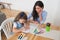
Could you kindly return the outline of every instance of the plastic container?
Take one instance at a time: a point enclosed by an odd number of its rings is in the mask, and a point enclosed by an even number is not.
[[[46,25],[46,32],[49,32],[50,30],[50,25],[52,24],[48,23]]]

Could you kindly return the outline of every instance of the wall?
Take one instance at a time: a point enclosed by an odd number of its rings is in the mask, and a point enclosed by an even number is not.
[[[48,13],[46,22],[51,22],[51,23],[56,25],[58,23],[57,21],[55,22],[55,19],[58,19],[58,18],[56,18],[56,17],[59,13],[57,14],[58,11],[58,6],[59,4],[58,4],[59,0],[45,0],[46,1],[42,0],[45,3],[45,10],[47,10]],[[56,24],[55,23],[56,23]]]
[[[31,11],[36,0],[2,0],[3,2],[7,2],[12,4],[11,7],[13,9],[26,11]]]
[[[60,0],[58,2],[58,6],[56,14],[54,20],[54,24],[60,26]]]
[[[60,25],[60,24],[57,23],[59,23],[60,23],[59,20],[60,22],[59,13],[60,13],[59,9],[60,11],[59,6],[60,8],[59,4],[59,0],[42,0],[45,6],[44,10],[46,10],[48,12],[46,22],[44,23],[49,22],[53,24],[57,25],[57,24]],[[0,1],[12,3],[11,8],[13,9],[25,11],[31,12],[34,4],[37,0],[2,0]],[[57,15],[57,13],[58,13],[58,14]],[[57,21],[58,21],[58,22],[57,22]]]

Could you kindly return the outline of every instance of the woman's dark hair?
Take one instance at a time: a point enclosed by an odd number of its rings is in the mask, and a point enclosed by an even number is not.
[[[43,10],[44,6],[44,5],[42,1],[37,1],[34,6],[33,9],[32,13],[33,19],[34,20],[35,20],[39,17],[37,12],[36,11],[36,6],[38,6],[42,8]]]
[[[23,19],[27,21],[27,16],[25,12],[20,12],[16,17],[14,21],[15,22],[19,21],[19,19]]]

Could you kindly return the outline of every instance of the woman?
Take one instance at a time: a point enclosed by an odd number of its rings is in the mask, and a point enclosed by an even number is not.
[[[28,20],[30,20],[31,17],[33,17],[33,21],[34,23],[38,23],[43,24],[45,22],[47,14],[47,12],[42,9],[44,9],[44,5],[42,1],[37,1],[34,6],[33,9],[32,13],[28,16]]]

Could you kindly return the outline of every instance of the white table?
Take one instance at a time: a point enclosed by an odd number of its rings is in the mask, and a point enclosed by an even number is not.
[[[45,29],[43,29],[45,32],[41,34],[36,34],[36,35],[44,37],[49,38],[56,40],[60,40],[60,31],[54,30],[50,30],[50,32],[46,32]],[[37,29],[36,25],[31,24],[30,26],[30,30],[29,30],[26,32],[30,31],[28,32],[34,34],[33,32],[36,27]]]
[[[46,32],[46,31],[42,34],[38,34],[36,35],[41,36],[49,38],[56,40],[60,40],[60,31],[52,30],[49,31],[51,32]]]
[[[0,27],[0,40],[1,40],[1,25]]]

